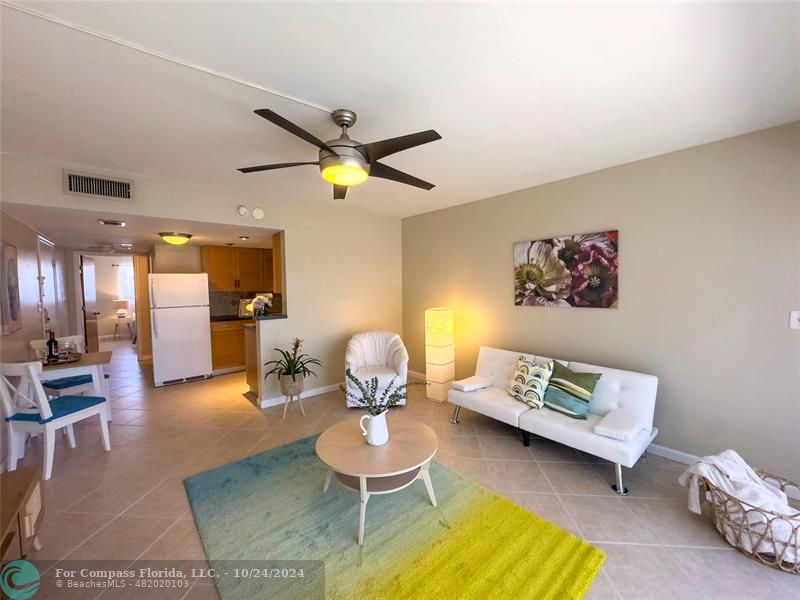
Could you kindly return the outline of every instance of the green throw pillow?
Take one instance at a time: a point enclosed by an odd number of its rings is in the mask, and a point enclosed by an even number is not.
[[[531,407],[538,409],[542,407],[546,388],[553,370],[553,361],[541,364],[537,364],[533,361],[521,356],[518,359],[517,367],[507,390],[509,394],[517,400],[525,403]]]
[[[577,419],[585,419],[589,410],[591,397],[601,375],[596,373],[577,373],[556,361],[553,367],[553,371],[544,398],[544,405],[551,409],[556,410]]]

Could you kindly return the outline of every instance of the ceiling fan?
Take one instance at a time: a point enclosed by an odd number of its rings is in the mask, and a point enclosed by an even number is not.
[[[435,185],[391,167],[378,161],[387,156],[442,138],[434,129],[365,144],[349,138],[348,129],[355,124],[357,117],[356,113],[347,109],[339,109],[331,113],[331,118],[342,131],[338,138],[324,142],[312,134],[269,109],[256,109],[254,113],[319,148],[319,157],[318,161],[282,163],[249,167],[237,169],[243,173],[247,173],[306,165],[318,165],[323,178],[333,184],[333,199],[344,199],[348,188],[362,183],[370,176],[395,181],[426,190],[432,189]]]

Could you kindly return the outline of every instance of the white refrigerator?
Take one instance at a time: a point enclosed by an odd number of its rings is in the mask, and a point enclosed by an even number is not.
[[[149,283],[154,382],[156,387],[207,378],[211,376],[212,368],[208,279],[206,273],[193,274],[149,274]]]

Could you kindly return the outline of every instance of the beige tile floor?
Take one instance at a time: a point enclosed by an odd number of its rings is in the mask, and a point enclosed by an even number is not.
[[[243,394],[247,388],[242,374],[233,374],[206,381],[158,389],[152,388],[146,371],[141,369],[129,344],[114,343],[114,358],[109,369],[114,418],[111,428],[112,452],[102,452],[97,424],[77,426],[78,447],[72,450],[60,439],[52,479],[43,484],[47,514],[40,535],[44,548],[35,558],[55,560],[79,558],[133,561],[148,559],[203,559],[203,552],[182,485],[182,478],[323,430],[332,423],[356,414],[345,409],[342,394],[334,392],[306,400],[306,418],[295,411],[281,422],[280,407],[258,411]],[[727,546],[719,537],[707,517],[696,517],[687,511],[685,492],[675,481],[683,466],[650,454],[626,476],[631,495],[621,499],[609,488],[613,475],[611,467],[598,459],[542,439],[532,439],[530,448],[523,447],[513,429],[464,410],[460,426],[449,424],[450,407],[426,400],[421,388],[413,388],[408,406],[398,410],[430,424],[440,437],[438,460],[603,549],[609,558],[586,598],[597,599],[701,598],[712,599],[800,599],[800,579],[757,564]],[[190,599],[216,598],[213,587],[197,584],[183,597]],[[24,463],[40,466],[41,441],[32,440]],[[118,598],[112,591],[80,597]]]

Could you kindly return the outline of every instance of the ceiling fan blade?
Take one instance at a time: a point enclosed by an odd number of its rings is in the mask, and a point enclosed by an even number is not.
[[[243,173],[247,173],[263,171],[291,167],[307,165],[319,165],[318,160],[313,162],[304,162],[282,163],[249,167],[243,168],[239,168],[238,170]]]
[[[392,154],[431,142],[441,139],[441,136],[434,130],[429,130],[361,145],[357,147],[368,159],[372,163]]]
[[[428,190],[432,189],[435,185],[381,163],[376,162],[371,165],[369,176],[391,180],[423,189]]]
[[[274,112],[268,109],[258,109],[253,112],[258,115],[276,125],[302,139],[318,147],[318,148],[327,150],[337,156],[339,155],[325,143],[309,132]]]
[[[335,200],[341,200],[345,198],[348,188],[347,186],[333,185],[334,196],[333,196]]]

